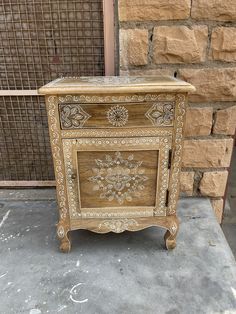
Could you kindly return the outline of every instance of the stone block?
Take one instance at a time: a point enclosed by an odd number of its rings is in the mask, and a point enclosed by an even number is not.
[[[194,172],[181,172],[180,179],[180,191],[183,193],[187,196],[192,196],[193,194],[194,175]]]
[[[223,197],[225,192],[227,181],[228,175],[228,171],[215,171],[211,172],[205,172],[200,182],[199,188],[202,195],[206,196],[217,197]]]
[[[191,0],[141,0],[143,1],[137,0],[119,0],[119,21],[148,21],[171,20],[187,19],[190,15]]]
[[[217,220],[219,224],[222,222],[223,215],[223,211],[224,207],[223,208],[224,202],[224,200],[222,199],[211,199],[211,203],[216,216]]]
[[[196,91],[190,95],[190,101],[195,102],[200,102],[223,101],[236,101],[236,67],[229,68],[218,68],[196,69],[179,69],[179,77],[182,79],[187,81],[192,84],[196,87]]]
[[[158,64],[165,63],[197,63],[205,61],[207,44],[208,40],[208,30],[207,26],[195,26],[190,29],[186,26],[159,26],[154,29],[154,50],[153,59],[154,63]]]
[[[182,167],[203,168],[209,168],[216,167],[214,168],[223,167],[229,167],[232,153],[233,143],[233,139],[215,139],[211,139],[203,140],[184,140],[183,151],[183,156]]]
[[[192,4],[191,17],[198,20],[203,20],[228,21],[232,21],[236,20],[236,1],[234,0],[225,0],[227,1],[221,0],[193,0]]]
[[[236,122],[236,106],[233,106],[226,109],[220,110],[219,109],[216,113],[215,122],[213,130],[213,133],[216,134],[233,135],[235,134]]]
[[[186,124],[184,132],[184,136],[203,136],[208,135],[211,133],[212,123],[213,109],[212,107],[209,107],[205,108],[188,108],[186,112]]]
[[[142,65],[146,65],[148,62],[148,30],[144,29],[124,29],[120,30],[120,61],[121,67],[127,68],[130,65],[137,66]]]
[[[218,27],[212,30],[211,43],[210,57],[214,60],[218,60],[228,62],[235,62],[236,60],[236,27]]]

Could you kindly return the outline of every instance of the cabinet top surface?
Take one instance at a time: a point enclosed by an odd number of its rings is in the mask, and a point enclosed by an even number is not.
[[[195,87],[188,83],[170,76],[164,76],[136,77],[125,77],[113,76],[107,77],[98,76],[96,77],[65,77],[59,78],[45,85],[39,89],[39,94],[52,94],[85,93],[90,94],[97,93],[101,94],[110,93],[116,93],[159,92],[191,92],[195,91]]]

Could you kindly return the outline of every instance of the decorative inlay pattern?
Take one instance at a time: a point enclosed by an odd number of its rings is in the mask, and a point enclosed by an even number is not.
[[[174,222],[170,228],[170,231],[174,236],[176,232],[177,232],[178,228],[177,224]]]
[[[60,225],[57,230],[57,234],[59,238],[64,238],[65,235],[65,231],[62,225]]]
[[[149,128],[144,130],[145,129],[139,128],[141,129],[124,129],[126,130],[118,129],[112,129],[107,130],[101,129],[97,130],[91,129],[82,129],[78,131],[76,130],[69,130],[71,131],[62,130],[62,137],[72,138],[81,137],[112,137],[131,136],[135,137],[140,136],[168,136],[172,135],[172,130],[164,129]]]
[[[125,218],[126,219],[116,219],[106,220],[99,224],[99,229],[103,228],[101,227],[105,227],[109,230],[116,233],[120,233],[130,229],[130,227],[135,226],[133,227],[138,226],[138,222],[137,221],[133,219],[129,219]]]
[[[144,161],[135,161],[133,155],[129,155],[127,159],[123,158],[120,152],[115,152],[114,158],[110,155],[105,155],[105,160],[95,160],[96,167],[93,168],[94,176],[90,177],[89,180],[94,183],[93,188],[94,191],[101,191],[100,198],[110,201],[116,200],[119,204],[123,204],[124,201],[132,201],[133,197],[140,198],[140,193],[145,187],[145,181],[148,180],[148,177],[144,175],[145,170],[141,166]]]
[[[159,93],[161,94],[154,94],[132,95],[108,95],[104,96],[94,95],[73,95],[59,96],[59,102],[62,103],[74,102],[81,103],[103,103],[132,102],[156,101],[175,101],[175,95],[173,94],[165,94]]]
[[[186,98],[184,94],[177,94],[176,97],[176,112],[175,133],[174,141],[175,145],[175,149],[173,161],[172,166],[172,174],[170,180],[170,188],[169,203],[168,214],[175,214],[178,196],[179,184],[179,180],[181,165],[182,150],[183,130],[184,123],[185,107],[185,100]]]
[[[114,76],[110,77],[109,76],[105,77],[79,77],[78,79],[86,83],[91,83],[97,85],[123,85],[127,84],[138,83],[142,81],[143,80],[142,78],[132,77],[122,77]]]
[[[107,112],[107,118],[110,124],[114,125],[112,126],[120,127],[126,125],[126,124],[128,121],[128,111],[124,106],[116,105],[117,106],[112,106]]]
[[[58,128],[59,122],[57,119],[56,109],[58,98],[55,96],[49,96],[48,99],[48,113],[50,125],[51,143],[53,159],[54,159],[54,165],[55,173],[57,188],[58,201],[60,210],[60,213],[61,219],[65,219],[67,216],[66,199],[65,182],[63,164],[63,156],[61,148],[60,137],[59,131]]]
[[[164,125],[167,126],[171,126],[173,125],[174,111],[174,104],[170,102],[168,103],[156,103],[149,109],[145,115],[152,123],[155,126],[160,126]]]
[[[86,212],[81,214],[82,218],[107,218],[134,217],[148,217],[153,216],[153,208],[147,209],[148,210],[130,211],[126,211],[128,210],[121,212],[114,212],[114,208],[106,208],[107,212],[104,213],[100,212]]]
[[[58,108],[60,108],[60,116],[61,124],[62,128],[66,129],[75,128],[82,128],[85,123],[91,116],[86,112],[82,109],[82,107],[77,104],[70,104],[66,105],[62,105]]]

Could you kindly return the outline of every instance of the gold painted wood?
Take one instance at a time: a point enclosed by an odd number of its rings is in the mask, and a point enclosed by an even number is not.
[[[179,192],[179,177],[181,166],[183,132],[185,112],[187,101],[187,92],[193,91],[194,87],[187,83],[168,77],[149,78],[91,77],[89,78],[61,78],[50,83],[40,89],[39,93],[47,94],[46,98],[51,142],[54,164],[60,217],[57,229],[57,233],[61,243],[60,249],[64,252],[69,252],[71,245],[69,231],[79,229],[86,229],[99,233],[111,232],[136,231],[152,226],[157,226],[168,229],[164,237],[167,249],[175,248],[179,224],[176,214],[176,209]]]

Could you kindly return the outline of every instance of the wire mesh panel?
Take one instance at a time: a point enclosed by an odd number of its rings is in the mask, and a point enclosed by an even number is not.
[[[50,180],[54,180],[53,168],[47,123],[47,117],[45,109],[44,99],[43,97],[19,96],[2,96],[0,99],[0,176],[1,180],[31,180],[35,181]]]
[[[36,89],[50,81],[61,76],[89,76],[104,75],[104,40],[102,0],[0,0],[0,89],[7,90],[23,90]],[[44,98],[36,96],[1,96],[0,101],[0,181],[17,180],[30,180],[37,181],[54,179]]]
[[[104,75],[104,50],[103,25],[102,0],[1,0],[0,5],[0,67],[1,89],[35,89],[60,76],[72,75]]]

